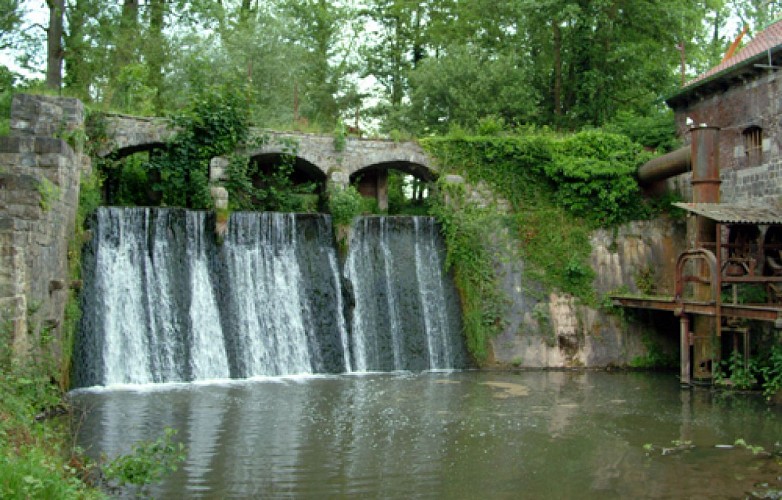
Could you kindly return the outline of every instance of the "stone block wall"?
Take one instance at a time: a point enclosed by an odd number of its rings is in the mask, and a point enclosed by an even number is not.
[[[602,309],[580,304],[571,296],[557,293],[541,294],[525,275],[523,261],[515,257],[503,259],[503,290],[510,303],[505,331],[492,340],[493,361],[499,364],[536,368],[600,367],[628,365],[634,358],[648,356],[650,344],[661,346],[670,353],[678,352],[678,332],[675,326],[669,331],[659,325],[650,328],[649,323],[623,321],[621,317]],[[639,290],[639,284],[653,286],[655,295],[672,295],[677,256],[685,247],[685,223],[659,219],[626,224],[616,231],[606,230],[595,231],[591,238],[591,267],[596,271],[595,288],[600,297],[614,292],[647,293],[653,290]],[[660,317],[649,319],[653,322],[664,323],[675,318],[662,312]]]
[[[22,354],[44,331],[59,339],[70,285],[68,269],[68,243],[74,232],[74,223],[78,202],[81,171],[89,169],[89,160],[79,149],[71,147],[62,137],[78,138],[84,122],[84,106],[79,100],[18,94],[14,97],[11,113],[11,131],[9,136],[0,137],[0,318],[3,322],[2,328],[10,328],[14,350]]]

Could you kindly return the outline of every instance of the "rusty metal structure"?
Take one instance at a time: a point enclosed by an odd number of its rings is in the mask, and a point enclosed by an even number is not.
[[[690,129],[692,145],[651,161],[639,168],[638,177],[641,182],[652,182],[692,170],[693,203],[675,203],[695,219],[689,227],[692,247],[679,255],[676,267],[674,297],[613,297],[615,304],[626,307],[673,312],[680,320],[680,359],[681,383],[686,386],[696,382],[710,383],[720,359],[723,334],[732,336],[733,350],[740,351],[747,360],[750,352],[750,330],[746,320],[772,322],[775,328],[782,329],[782,209],[720,204],[719,129],[705,126]]]
[[[636,175],[640,183],[647,185],[657,181],[663,180],[689,171],[691,166],[691,148],[686,146],[650,160],[639,168]]]

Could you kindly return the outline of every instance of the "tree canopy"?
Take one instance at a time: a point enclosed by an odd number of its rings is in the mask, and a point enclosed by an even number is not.
[[[252,121],[261,125],[332,130],[337,122],[371,124],[381,133],[396,130],[421,136],[459,128],[476,130],[482,121],[491,120],[509,127],[532,125],[574,130],[665,117],[663,100],[688,78],[718,62],[745,23],[753,35],[782,13],[782,1],[754,0],[513,0],[500,3],[487,0],[225,0],[218,2],[202,0],[38,0],[38,8],[49,14],[47,27],[28,21],[19,0],[0,0],[0,48],[16,56],[22,66],[45,74],[48,87],[105,109],[138,114],[164,114],[180,110],[191,96],[210,84],[250,90],[249,110]]]

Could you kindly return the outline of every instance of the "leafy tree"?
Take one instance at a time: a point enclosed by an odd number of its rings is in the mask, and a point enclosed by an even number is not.
[[[752,33],[757,33],[764,29],[767,25],[776,20],[782,13],[782,1],[778,0],[731,0],[731,5],[734,15],[738,17],[744,25],[750,26]]]
[[[279,7],[286,20],[288,43],[299,49],[305,71],[293,76],[301,93],[301,116],[306,117],[309,121],[327,126],[333,126],[340,114],[340,110],[337,98],[346,88],[346,77],[354,71],[351,56],[358,26],[350,23],[355,17],[356,11],[347,5],[323,0],[284,0]]]
[[[0,50],[6,50],[12,48],[15,44],[16,33],[21,23],[21,12],[20,0],[0,0]]]
[[[447,132],[449,128],[456,126],[467,128],[477,125],[480,119],[490,116],[499,116],[509,123],[520,123],[529,121],[536,115],[538,98],[533,88],[523,84],[529,77],[528,69],[513,53],[493,54],[473,48],[462,46],[451,49],[442,57],[425,59],[420,67],[411,73],[411,105],[408,112],[410,127],[419,133],[436,132]]]

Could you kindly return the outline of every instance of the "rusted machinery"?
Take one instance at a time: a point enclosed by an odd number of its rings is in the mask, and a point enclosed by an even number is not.
[[[627,307],[670,311],[680,318],[681,384],[689,385],[695,381],[710,382],[720,359],[723,333],[733,335],[733,347],[748,357],[750,329],[744,324],[745,320],[769,321],[782,330],[782,209],[720,204],[719,129],[712,127],[699,127],[691,130],[692,145],[651,161],[638,170],[639,181],[647,184],[692,170],[693,202],[675,204],[688,211],[695,219],[691,235],[692,247],[677,258],[674,298],[652,297],[614,297],[615,304]]]

